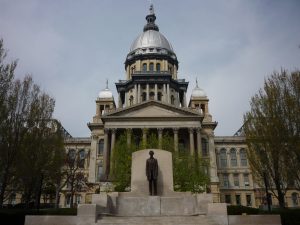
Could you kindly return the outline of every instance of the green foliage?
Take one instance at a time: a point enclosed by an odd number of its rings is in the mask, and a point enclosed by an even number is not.
[[[179,191],[183,192],[190,191],[194,193],[201,193],[205,191],[206,187],[209,183],[209,177],[207,174],[207,169],[208,163],[204,160],[200,158],[191,155],[186,151],[179,153],[173,153],[173,157],[174,187],[175,191]]]
[[[120,192],[125,191],[126,188],[130,186],[131,174],[131,170],[132,152],[134,152],[136,148],[134,145],[128,145],[127,142],[127,135],[122,134],[124,135],[119,136],[114,148],[114,152],[112,160],[111,171],[112,176],[111,178],[113,181],[115,186],[115,190]]]
[[[245,213],[249,215],[255,215],[260,213],[260,210],[257,208],[248,207],[239,205],[228,205],[227,208],[228,215],[243,215],[241,214]]]

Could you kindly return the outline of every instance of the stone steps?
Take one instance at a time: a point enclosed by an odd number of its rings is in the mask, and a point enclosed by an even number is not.
[[[204,215],[200,215],[198,216],[173,216],[167,217],[169,216],[149,217],[135,217],[107,216],[99,217],[98,222],[97,220],[97,225],[151,225],[219,225],[210,218]]]

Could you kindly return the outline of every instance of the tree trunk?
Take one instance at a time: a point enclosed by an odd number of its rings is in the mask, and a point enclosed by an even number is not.
[[[59,208],[59,204],[60,196],[59,195],[60,191],[60,187],[58,186],[56,187],[55,200],[55,208],[58,209]]]
[[[71,192],[70,190],[71,194],[70,203],[70,208],[73,208],[74,194],[74,180],[71,185]]]
[[[6,190],[7,184],[7,178],[5,178],[6,176],[4,175],[3,181],[1,186],[0,193],[0,208],[4,207],[3,206],[4,199],[4,195]]]
[[[40,208],[40,200],[42,192],[42,188],[44,177],[43,179],[43,174],[41,174],[40,179],[37,181],[39,181],[37,185],[37,188],[35,196],[35,208],[38,209]]]
[[[2,183],[0,190],[0,208],[2,208],[3,207],[4,199],[5,192],[8,184],[9,176],[8,177],[9,170],[7,165],[4,171],[4,173],[3,180],[1,181]]]
[[[281,188],[280,183],[279,181],[275,181],[275,184],[278,196],[278,200],[280,208],[285,208],[285,195]]]

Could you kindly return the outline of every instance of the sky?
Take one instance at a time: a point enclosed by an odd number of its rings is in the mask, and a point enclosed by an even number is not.
[[[91,134],[87,126],[95,114],[95,101],[100,91],[105,88],[106,78],[109,82],[109,88],[112,90],[117,103],[117,95],[114,83],[121,79],[125,79],[124,63],[132,42],[142,31],[150,3],[146,0],[0,0],[0,35],[8,52],[8,61],[19,59],[15,78],[21,78],[30,73],[41,88],[55,98],[56,102],[54,117],[61,121],[66,130],[74,137],[87,137]],[[300,68],[300,0],[187,0],[183,1],[165,0],[152,0],[157,18],[156,23],[172,45],[179,62],[178,77],[189,81],[188,102],[197,77],[200,87],[206,92],[209,99],[209,111],[218,125],[215,131],[215,135],[232,135],[243,125],[243,114],[250,109],[250,99],[263,85],[264,79],[275,71],[279,71],[283,68],[292,71]]]

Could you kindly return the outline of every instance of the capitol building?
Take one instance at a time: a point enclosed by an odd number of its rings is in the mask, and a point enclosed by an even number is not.
[[[132,43],[125,61],[125,73],[124,80],[120,80],[115,83],[118,96],[114,96],[106,83],[95,100],[95,114],[88,124],[91,133],[90,137],[74,138],[70,137],[65,140],[65,148],[68,153],[76,153],[84,159],[81,169],[86,175],[89,184],[94,187],[84,191],[76,193],[75,200],[77,204],[91,202],[91,195],[95,193],[96,188],[109,185],[110,166],[115,144],[121,135],[126,134],[128,145],[133,141],[138,144],[142,142],[146,143],[150,134],[155,134],[158,139],[159,146],[161,146],[163,135],[168,133],[173,138],[175,152],[186,148],[191,156],[201,157],[209,161],[208,173],[210,178],[210,185],[209,190],[213,195],[213,202],[223,202],[234,205],[241,205],[255,207],[265,204],[265,194],[264,189],[255,183],[247,157],[247,145],[241,131],[232,136],[215,136],[214,131],[217,126],[223,126],[216,122],[209,109],[209,97],[196,81],[196,87],[192,87],[191,97],[186,95],[189,82],[178,74],[179,65],[176,53],[170,42],[160,31],[159,27],[156,23],[156,16],[152,5],[141,33]],[[70,203],[70,196],[67,185],[61,193],[60,206],[67,207]],[[295,206],[299,201],[294,201],[292,192],[287,192],[286,199],[289,206]],[[276,199],[272,198],[273,204],[277,204]]]

